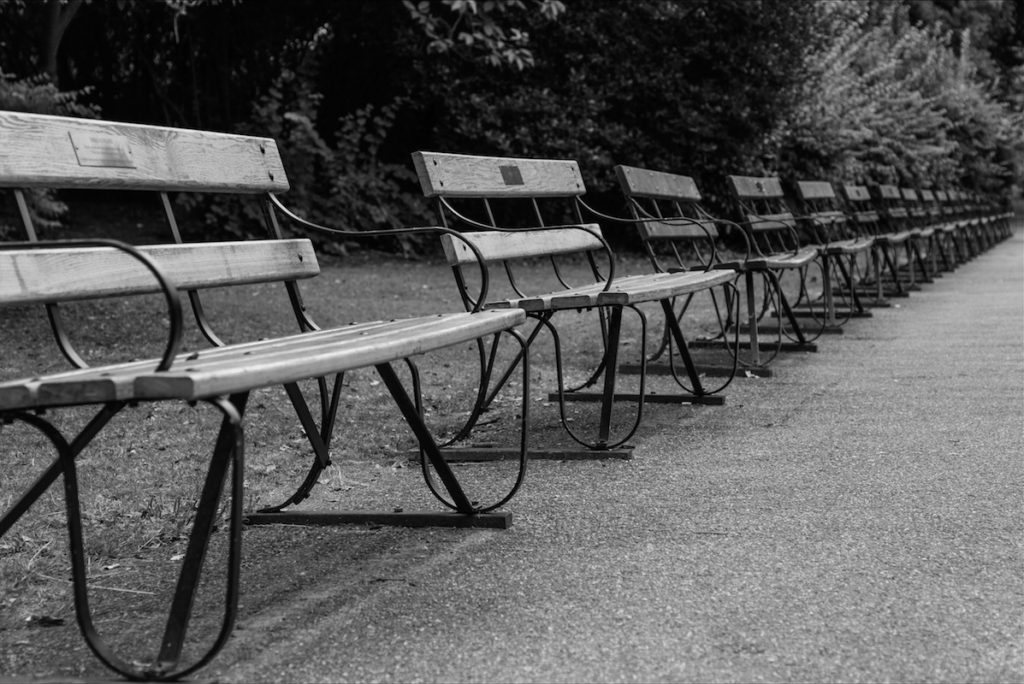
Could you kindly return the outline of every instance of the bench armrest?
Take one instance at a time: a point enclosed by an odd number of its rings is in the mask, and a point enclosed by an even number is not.
[[[162,290],[167,304],[170,323],[167,343],[156,372],[169,370],[180,347],[183,327],[183,318],[180,300],[176,285],[153,258],[130,244],[110,239],[80,239],[78,240],[60,240],[0,243],[0,250],[8,251],[21,250],[39,250],[56,247],[111,247],[126,253],[140,262],[151,272]]]
[[[711,222],[717,225],[740,228],[738,232],[743,239],[745,248],[744,263],[750,259],[751,243],[745,231],[732,221],[718,218],[708,215],[703,220],[685,216],[654,216],[632,197],[630,203],[640,216],[636,218],[630,218],[607,215],[595,209],[577,197],[577,202],[589,212],[601,219],[621,223],[637,224],[646,223],[662,223],[670,225],[687,226],[697,226],[704,232],[711,244],[712,253],[704,270],[709,272],[717,260],[717,246],[713,237],[708,231],[705,222]]]
[[[480,291],[472,312],[477,312],[483,307],[489,287],[489,276],[483,255],[476,246],[462,237],[459,232],[442,226],[426,226],[392,229],[360,231],[325,226],[300,217],[289,209],[273,194],[268,194],[271,204],[287,217],[305,227],[321,232],[358,238],[430,233],[439,233],[448,234],[461,241],[471,250],[475,257],[481,274],[481,284]]]
[[[781,224],[787,229],[793,240],[794,247],[792,254],[796,254],[799,252],[802,242],[799,235],[794,227],[778,219],[772,218],[752,218],[746,221],[730,222],[734,225],[744,228],[743,232],[746,234],[748,229],[752,230],[756,226],[760,224]],[[803,215],[791,214],[787,217],[795,222],[809,219],[810,217]],[[764,256],[755,243],[754,246],[760,256]]]

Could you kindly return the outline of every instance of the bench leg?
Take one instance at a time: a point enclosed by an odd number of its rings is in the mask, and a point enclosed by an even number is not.
[[[51,466],[32,490],[37,490],[43,479],[63,474],[68,535],[76,620],[88,646],[103,664],[122,676],[133,680],[178,679],[204,666],[223,648],[233,628],[237,607],[241,544],[243,485],[243,439],[241,411],[247,397],[247,393],[228,399],[217,398],[209,401],[223,412],[224,416],[181,571],[159,656],[153,667],[146,667],[119,657],[95,629],[89,605],[85,551],[75,458],[110,419],[125,406],[120,401],[106,405],[72,443],[66,442],[58,430],[39,416],[15,412],[11,417],[33,426],[47,437],[58,452],[59,467]],[[228,569],[224,612],[220,630],[214,642],[196,662],[182,669],[176,669],[181,652],[201,571],[229,465],[233,471]]]
[[[19,500],[8,509],[0,520],[0,538],[2,538],[6,533],[63,472],[64,460],[58,456],[51,464],[22,496]],[[105,405],[70,444],[69,448],[72,459],[76,458],[100,431],[126,404],[122,402],[113,402]],[[38,427],[36,420],[25,421],[29,414],[16,414],[11,418],[17,418],[30,423]]]
[[[615,306],[610,308],[606,349],[601,362],[606,376],[602,393],[578,393],[565,390],[560,339],[556,330],[549,320],[540,321],[550,330],[555,349],[557,393],[549,397],[558,402],[560,420],[565,430],[575,441],[593,452],[593,458],[610,457],[628,457],[618,452],[635,433],[642,421],[646,383],[646,342],[647,320],[643,312],[633,306]],[[621,327],[622,311],[625,307],[633,310],[641,321],[640,350],[641,365],[638,394],[621,394],[615,393],[618,350]],[[597,442],[589,441],[579,436],[570,426],[565,411],[567,401],[600,401],[601,405]],[[610,432],[611,415],[616,401],[637,402],[637,410],[633,424],[624,437],[612,439]]]

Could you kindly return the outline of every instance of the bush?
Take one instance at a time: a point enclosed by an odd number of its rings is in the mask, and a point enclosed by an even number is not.
[[[409,166],[382,161],[380,151],[395,121],[396,114],[407,102],[402,97],[382,106],[368,105],[339,119],[335,145],[330,146],[318,132],[318,113],[322,97],[313,86],[317,65],[314,55],[306,55],[295,69],[285,68],[268,91],[254,107],[252,116],[239,132],[270,137],[277,141],[290,186],[283,203],[302,217],[329,227],[355,231],[387,229],[434,223],[427,204],[417,191],[415,174]],[[206,234],[224,233],[237,237],[245,237],[263,233],[263,217],[258,206],[239,197],[185,195],[178,200],[193,216],[202,216]],[[307,234],[323,252],[342,254],[359,243],[327,233]],[[409,256],[424,247],[407,237],[397,240],[403,254]]]
[[[75,91],[61,92],[43,75],[20,79],[11,74],[7,74],[0,70],[0,110],[8,111],[95,118],[99,115],[99,107],[79,102],[79,98],[90,94],[91,88],[85,88]],[[55,193],[50,190],[31,189],[25,193],[31,219],[36,230],[49,238],[58,237],[62,219],[67,214],[68,206],[57,199]],[[17,240],[26,238],[23,228],[16,227],[20,222],[16,217],[16,211],[11,204],[9,192],[0,195],[0,240]]]

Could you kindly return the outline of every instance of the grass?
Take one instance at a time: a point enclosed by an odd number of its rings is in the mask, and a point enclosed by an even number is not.
[[[220,417],[210,406],[167,402],[128,408],[111,423],[78,459],[89,572],[99,624],[121,630],[128,641],[161,628],[158,623],[138,628],[136,617],[165,614]],[[396,507],[436,509],[408,456],[416,444],[373,369],[347,373],[343,382],[341,410],[332,445],[334,464],[323,473],[307,507],[391,510]],[[408,261],[379,256],[324,261],[322,275],[301,285],[304,297],[315,320],[324,327],[461,309],[450,270],[437,260]],[[0,542],[0,640],[28,627],[73,622],[62,491],[58,482]],[[246,414],[246,510],[282,502],[303,478],[312,458],[307,442],[282,387],[253,391]],[[82,303],[61,308],[77,348],[92,365],[160,355],[167,324],[159,296]],[[218,334],[230,342],[293,333],[296,327],[283,286],[255,285],[204,293],[203,304]],[[468,416],[477,381],[476,349],[462,344],[417,360],[422,372],[427,422],[441,440],[454,434]],[[10,379],[68,368],[53,342],[44,311],[18,308],[0,313],[0,379]],[[52,448],[33,431],[17,423],[0,428],[4,465],[0,472],[0,508],[6,509],[52,459]],[[546,393],[556,387],[552,346],[544,335],[531,353],[531,444],[536,447],[571,446]],[[586,380],[600,354],[601,339],[594,312],[564,312],[558,315],[570,386]],[[522,390],[518,373],[472,436],[473,441],[514,445]],[[459,466],[459,474],[474,499],[490,500],[510,486],[515,466],[509,463]],[[46,416],[67,435],[74,435],[95,409],[77,408],[49,412]],[[625,317],[624,362],[637,361],[641,332],[633,315]],[[699,301],[687,315],[687,332],[709,327],[714,319],[708,301]],[[597,404],[572,404],[568,415],[574,426],[595,426]],[[558,288],[542,262],[526,263],[523,282],[546,281],[549,289]],[[620,274],[647,272],[646,260],[626,254],[620,261]],[[652,325],[647,337],[651,350],[660,333],[658,308],[644,306]],[[206,346],[193,324],[186,336],[189,350]],[[624,430],[630,417],[628,407],[616,415],[615,430]],[[635,378],[621,377],[621,391],[635,390]],[[668,391],[667,380],[650,379],[654,390]],[[579,277],[585,266],[570,262],[567,273]],[[305,383],[306,396],[315,402],[315,387]],[[504,345],[504,361],[511,361],[512,345]],[[224,553],[215,543],[211,557]],[[217,593],[216,577],[207,592]]]

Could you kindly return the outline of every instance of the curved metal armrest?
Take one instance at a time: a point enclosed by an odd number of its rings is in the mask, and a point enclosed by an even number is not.
[[[473,243],[467,240],[457,231],[441,226],[426,226],[395,229],[360,231],[324,226],[300,217],[282,204],[275,195],[270,194],[269,199],[274,206],[290,219],[308,228],[321,232],[359,238],[431,233],[441,233],[449,235],[465,244],[473,254],[477,262],[481,275],[481,288],[471,312],[478,312],[486,301],[487,294],[489,287],[489,273],[483,255]]]
[[[761,223],[767,223],[782,224],[787,228],[793,239],[794,248],[791,253],[794,255],[798,254],[801,244],[799,236],[794,227],[787,224],[777,219],[760,218],[752,221],[745,221],[737,222],[736,225],[752,227]],[[805,220],[809,218],[809,216],[792,214],[791,217],[794,221]],[[758,253],[764,256],[758,247]]]
[[[532,226],[518,228],[497,226],[482,223],[464,215],[451,205],[444,197],[439,197],[440,201],[451,214],[461,221],[472,227],[487,231],[508,232],[512,233],[562,230],[569,229],[582,231],[597,239],[601,244],[607,256],[609,273],[604,285],[602,292],[608,291],[612,285],[615,275],[615,261],[614,254],[609,245],[602,235],[596,234],[579,224],[567,224]]]
[[[108,239],[80,239],[78,240],[55,240],[45,241],[0,243],[0,249],[7,250],[43,249],[57,247],[111,247],[127,253],[140,262],[152,273],[162,289],[168,308],[170,327],[167,344],[156,370],[158,372],[169,370],[180,346],[183,326],[182,310],[177,288],[173,281],[163,270],[153,258],[132,245],[120,241]]]

